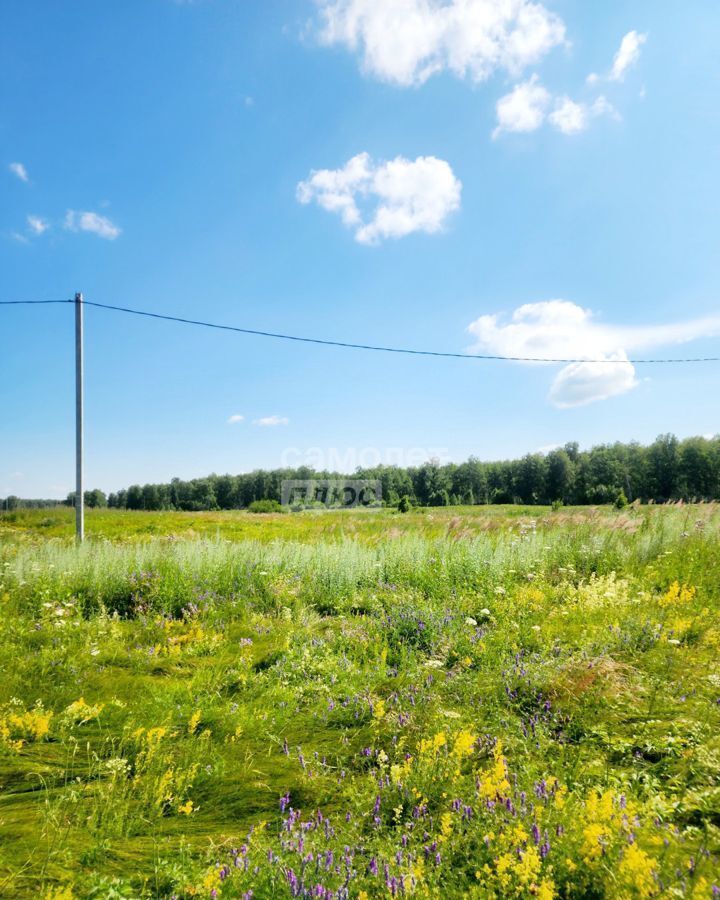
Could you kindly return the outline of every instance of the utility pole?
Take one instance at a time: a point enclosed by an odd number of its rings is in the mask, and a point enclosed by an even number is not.
[[[84,539],[84,496],[83,473],[83,334],[83,298],[82,293],[75,293],[75,348],[76,370],[76,486],[75,499],[76,521],[76,539],[78,543],[82,543]]]

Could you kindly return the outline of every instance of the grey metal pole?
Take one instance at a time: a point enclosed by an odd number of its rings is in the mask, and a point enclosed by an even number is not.
[[[75,293],[75,302],[76,398],[76,486],[75,499],[76,521],[76,540],[81,544],[84,539],[84,496],[83,473],[83,402],[84,398],[83,381],[83,298],[82,293]]]

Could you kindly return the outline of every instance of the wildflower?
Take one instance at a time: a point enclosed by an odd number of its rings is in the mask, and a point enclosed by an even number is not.
[[[82,696],[78,700],[70,704],[66,709],[64,713],[65,718],[79,725],[85,724],[92,719],[97,718],[104,707],[104,704],[95,705],[91,705],[86,702]]]
[[[549,879],[544,879],[540,884],[536,892],[536,897],[540,900],[552,900],[556,896],[555,887],[553,881]]]
[[[688,604],[693,600],[696,592],[695,588],[684,584],[681,586],[678,581],[674,581],[666,593],[660,600],[660,605],[665,607],[672,606],[680,606]]]
[[[444,812],[440,818],[440,825],[441,837],[438,839],[442,842],[446,841],[452,831],[453,824],[451,812]]]
[[[453,755],[459,758],[461,758],[470,754],[477,739],[477,736],[468,731],[463,730],[456,736],[453,748]]]
[[[649,897],[654,893],[656,886],[654,875],[655,871],[655,860],[633,843],[625,849],[619,867],[620,876],[636,891],[638,896],[644,898]]]
[[[601,857],[604,852],[605,843],[609,837],[609,832],[607,828],[599,823],[592,823],[583,828],[583,835],[584,841],[582,849],[584,861],[589,864]]]
[[[510,784],[507,778],[507,771],[506,762],[503,756],[502,742],[498,741],[495,746],[493,753],[493,764],[490,770],[486,773],[480,784],[480,797],[486,800],[493,800],[502,795],[510,789]]]

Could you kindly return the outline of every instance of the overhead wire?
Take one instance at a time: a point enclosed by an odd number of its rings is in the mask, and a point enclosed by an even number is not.
[[[648,358],[629,359],[620,357],[599,359],[578,357],[574,358],[519,356],[438,351],[368,344],[301,336],[217,323],[92,301],[82,299],[83,305],[137,316],[238,333],[295,342],[350,349],[419,356],[487,361],[566,364],[584,363],[603,364],[679,364],[720,362],[720,357]],[[0,301],[0,305],[21,305],[67,303],[75,304],[76,300],[19,300],[15,301]]]

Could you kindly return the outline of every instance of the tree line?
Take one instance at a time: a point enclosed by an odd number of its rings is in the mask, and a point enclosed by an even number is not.
[[[429,461],[418,467],[379,466],[359,469],[353,474],[359,478],[380,480],[384,504],[397,505],[404,496],[417,506],[443,506],[459,504],[608,504],[621,499],[658,502],[720,499],[720,435],[713,438],[693,437],[681,441],[671,434],[660,435],[649,447],[634,443],[604,444],[582,452],[574,441],[547,453],[528,454],[520,459],[484,463],[473,457],[460,464]],[[109,495],[107,502],[110,507],[143,510],[177,509],[190,511],[246,508],[256,500],[280,500],[283,479],[323,479],[348,477],[346,473],[320,472],[305,466],[292,469],[259,470],[239,475],[215,475],[189,480],[173,479],[169,483],[136,485]]]
[[[473,457],[459,464],[431,460],[418,467],[379,466],[359,469],[352,476],[381,481],[383,503],[395,506],[403,499],[416,506],[443,506],[461,504],[605,504],[625,501],[654,502],[720,500],[720,435],[713,438],[693,437],[681,441],[671,434],[663,434],[647,447],[636,443],[603,444],[582,452],[574,441],[547,453],[526,454],[521,459],[485,462]],[[84,492],[85,506],[141,510],[179,510],[192,511],[248,508],[253,501],[280,500],[282,480],[348,478],[346,473],[319,471],[306,467],[254,471],[238,475],[215,475],[189,480],[174,478],[168,483],[137,485],[107,495],[99,489]],[[74,505],[75,495],[71,492],[64,501],[25,500],[12,496],[0,500],[0,510],[35,506]]]

